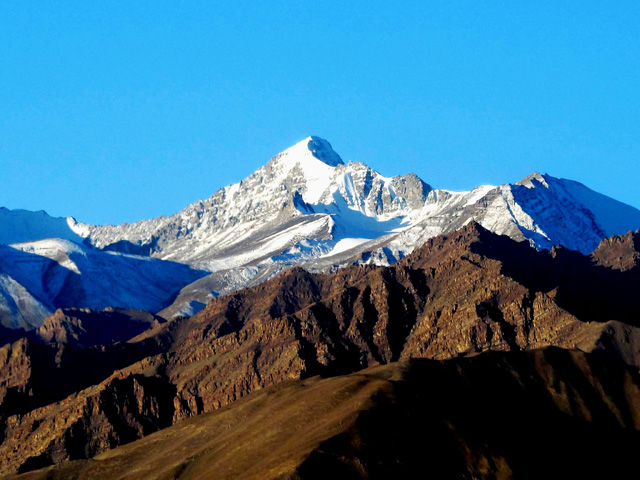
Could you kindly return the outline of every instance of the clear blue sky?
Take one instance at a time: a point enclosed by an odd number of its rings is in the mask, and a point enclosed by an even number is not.
[[[144,2],[140,1],[54,2],[3,0],[0,5],[0,204],[9,208],[44,209],[56,216],[70,215],[91,223],[118,223],[173,213],[223,186],[242,179],[281,150],[311,134],[328,139],[345,160],[362,160],[385,175],[415,172],[434,187],[465,190],[479,184],[515,182],[534,170],[580,181],[594,189],[640,208],[640,2],[422,2],[239,2]]]

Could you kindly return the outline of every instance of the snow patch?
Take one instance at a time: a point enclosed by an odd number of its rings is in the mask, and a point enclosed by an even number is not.
[[[343,238],[337,242],[335,246],[327,253],[320,257],[321,258],[333,256],[339,253],[341,253],[354,248],[362,244],[370,241],[372,239],[366,238]]]

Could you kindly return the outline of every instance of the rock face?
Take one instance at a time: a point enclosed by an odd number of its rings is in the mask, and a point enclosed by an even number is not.
[[[21,333],[22,337],[6,344],[0,348],[0,422],[8,416],[16,414],[20,415],[39,407],[61,400],[73,393],[103,380],[115,371],[150,355],[166,350],[162,335],[141,342],[121,343],[151,328],[158,328],[165,320],[142,311],[126,311],[111,309],[101,312],[73,309],[66,309],[57,311],[46,319],[39,329]],[[7,331],[17,333],[16,329]]]
[[[37,340],[24,338],[0,348],[0,420],[12,415],[21,415],[29,411],[61,400],[71,394],[103,380],[114,372],[149,356],[166,350],[168,346],[161,334],[141,342],[125,343],[88,348],[70,346],[64,343],[44,344]]]
[[[372,366],[421,357],[441,360],[491,351],[520,351],[554,346],[606,353],[612,360],[638,366],[640,306],[632,293],[640,288],[638,269],[618,270],[596,264],[592,258],[564,249],[540,252],[504,236],[495,235],[474,222],[454,233],[433,239],[401,261],[387,268],[361,264],[329,274],[313,274],[296,267],[265,283],[211,301],[198,315],[160,324],[127,341],[108,347],[67,350],[78,355],[95,355],[89,364],[109,367],[93,373],[90,383],[80,384],[74,394],[55,403],[34,405],[30,411],[4,413],[4,440],[0,447],[0,471],[9,472],[87,456],[132,440],[160,428],[198,414],[212,412],[258,390],[294,379],[348,374]],[[26,397],[33,374],[28,368],[35,356],[21,356],[21,342],[6,346],[6,384]],[[78,378],[67,373],[88,361],[57,363],[58,353],[50,369],[63,378]],[[46,344],[47,349],[65,348]]]
[[[640,230],[633,232],[629,232],[624,235],[616,235],[612,237],[604,239],[593,253],[592,258],[597,264],[617,270],[622,271],[627,271],[640,268]]]
[[[201,415],[133,443],[99,455],[92,460],[71,462],[18,477],[25,479],[91,478],[116,479],[134,475],[137,479],[211,478],[212,472],[220,479],[415,478],[423,477],[477,479],[512,478],[623,478],[635,469],[637,450],[640,446],[640,378],[637,371],[601,355],[549,348],[528,352],[499,352],[443,361],[421,359],[368,369],[355,374],[324,379],[317,377],[266,388],[214,413]],[[130,394],[126,396],[131,428],[142,429],[144,413],[151,409],[134,394],[143,388],[135,387],[136,377],[129,377]]]

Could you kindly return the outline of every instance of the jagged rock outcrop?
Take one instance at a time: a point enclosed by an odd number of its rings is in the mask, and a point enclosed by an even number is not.
[[[602,240],[597,249],[591,255],[594,261],[599,265],[610,267],[617,270],[626,271],[636,269],[640,266],[640,229],[635,232],[630,231],[624,235],[616,235]]]

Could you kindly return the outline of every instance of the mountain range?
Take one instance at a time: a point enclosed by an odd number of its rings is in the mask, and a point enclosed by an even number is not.
[[[589,256],[561,247],[539,251],[472,222],[460,229],[431,239],[392,266],[356,265],[320,275],[295,267],[263,283],[211,300],[199,314],[167,321],[140,312],[65,310],[48,319],[34,337],[24,337],[0,348],[0,474],[23,473],[24,478],[210,478],[214,471],[219,478],[390,478],[428,473],[440,478],[564,478],[596,472],[616,476],[634,465],[633,451],[640,443],[640,307],[636,294],[640,286],[640,231],[606,239]],[[99,333],[102,324],[117,320],[122,336],[115,338]]]
[[[36,212],[0,208],[0,477],[10,479],[201,479],[440,478],[446,479],[623,478],[633,469],[640,439],[640,211],[591,190],[577,182],[534,173],[513,184],[478,187],[466,193],[435,189],[413,174],[387,178],[360,162],[345,163],[324,139],[310,137],[277,155],[243,181],[227,187],[173,215],[129,224],[98,226]]]
[[[361,264],[390,265],[405,257],[428,239],[456,230],[474,220],[492,232],[527,242],[538,249],[548,249],[557,244],[588,255],[605,238],[640,228],[640,210],[595,192],[577,182],[534,173],[513,184],[478,187],[462,193],[433,188],[414,174],[386,177],[360,162],[345,163],[326,140],[311,136],[279,154],[239,183],[220,189],[209,198],[190,205],[174,215],[120,225],[91,225],[68,218],[52,218],[45,213],[0,208],[0,273],[0,321],[4,327],[37,329],[45,318],[59,308],[135,308],[157,313],[166,319],[198,313],[212,298],[263,282],[285,270],[297,266],[313,272],[329,272],[348,265]]]

